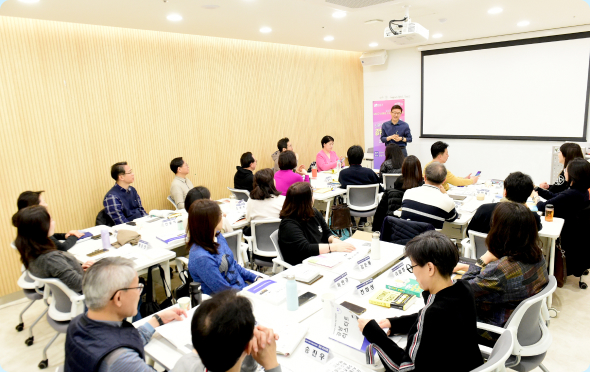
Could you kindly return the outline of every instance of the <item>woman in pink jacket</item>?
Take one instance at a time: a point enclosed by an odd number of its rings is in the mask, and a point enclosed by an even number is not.
[[[332,151],[334,144],[334,138],[330,136],[324,136],[321,140],[322,150],[317,154],[316,159],[316,163],[318,171],[325,171],[330,170],[336,168],[338,161],[342,161],[345,157],[339,158],[335,151]]]
[[[304,165],[297,166],[297,159],[296,154],[292,151],[285,151],[279,154],[278,163],[280,170],[274,173],[275,186],[277,190],[281,192],[281,195],[286,195],[287,191],[292,184],[298,182],[302,182],[302,176],[305,176],[304,181],[309,183],[309,176],[308,176]]]

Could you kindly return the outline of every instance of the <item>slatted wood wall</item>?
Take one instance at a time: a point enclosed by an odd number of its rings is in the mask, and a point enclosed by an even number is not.
[[[106,192],[114,184],[109,175],[110,165],[118,161],[128,161],[136,175],[135,185],[147,209],[169,209],[166,198],[173,175],[168,166],[172,157],[183,156],[190,166],[192,184],[208,186],[214,198],[228,197],[227,186],[233,186],[233,174],[243,152],[252,151],[260,168],[272,166],[270,156],[275,150],[278,139],[288,135],[304,163],[309,164],[320,149],[320,138],[327,133],[335,138],[335,152],[344,155],[349,145],[363,143],[363,82],[359,53],[229,39],[4,17],[0,17],[0,157],[2,166],[0,196],[0,296],[17,291],[16,281],[20,273],[18,254],[8,246],[16,234],[9,221],[16,208],[16,198],[23,190],[43,190],[59,232],[92,226]]]

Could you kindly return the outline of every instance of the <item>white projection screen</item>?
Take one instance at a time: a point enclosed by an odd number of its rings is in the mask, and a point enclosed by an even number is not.
[[[590,32],[514,41],[427,51],[422,52],[422,109],[421,136],[428,138],[452,138],[566,141],[586,141],[586,133],[589,96]]]

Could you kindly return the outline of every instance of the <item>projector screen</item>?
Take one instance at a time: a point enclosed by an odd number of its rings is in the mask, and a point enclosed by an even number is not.
[[[588,105],[590,56],[590,32],[429,51],[422,52],[422,109],[421,136],[429,138],[453,138],[567,141],[586,141]]]

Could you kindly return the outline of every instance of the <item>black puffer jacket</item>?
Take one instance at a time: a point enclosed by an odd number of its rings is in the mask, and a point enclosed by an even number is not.
[[[406,191],[394,188],[392,189],[388,189],[384,192],[381,200],[378,206],[373,219],[373,231],[380,231],[384,220],[386,216],[395,217],[393,213],[401,207],[402,201],[405,192]]]
[[[400,218],[386,217],[383,223],[380,240],[402,245],[406,245],[406,243],[416,236],[426,231],[435,230],[432,224],[422,222],[406,220]]]

